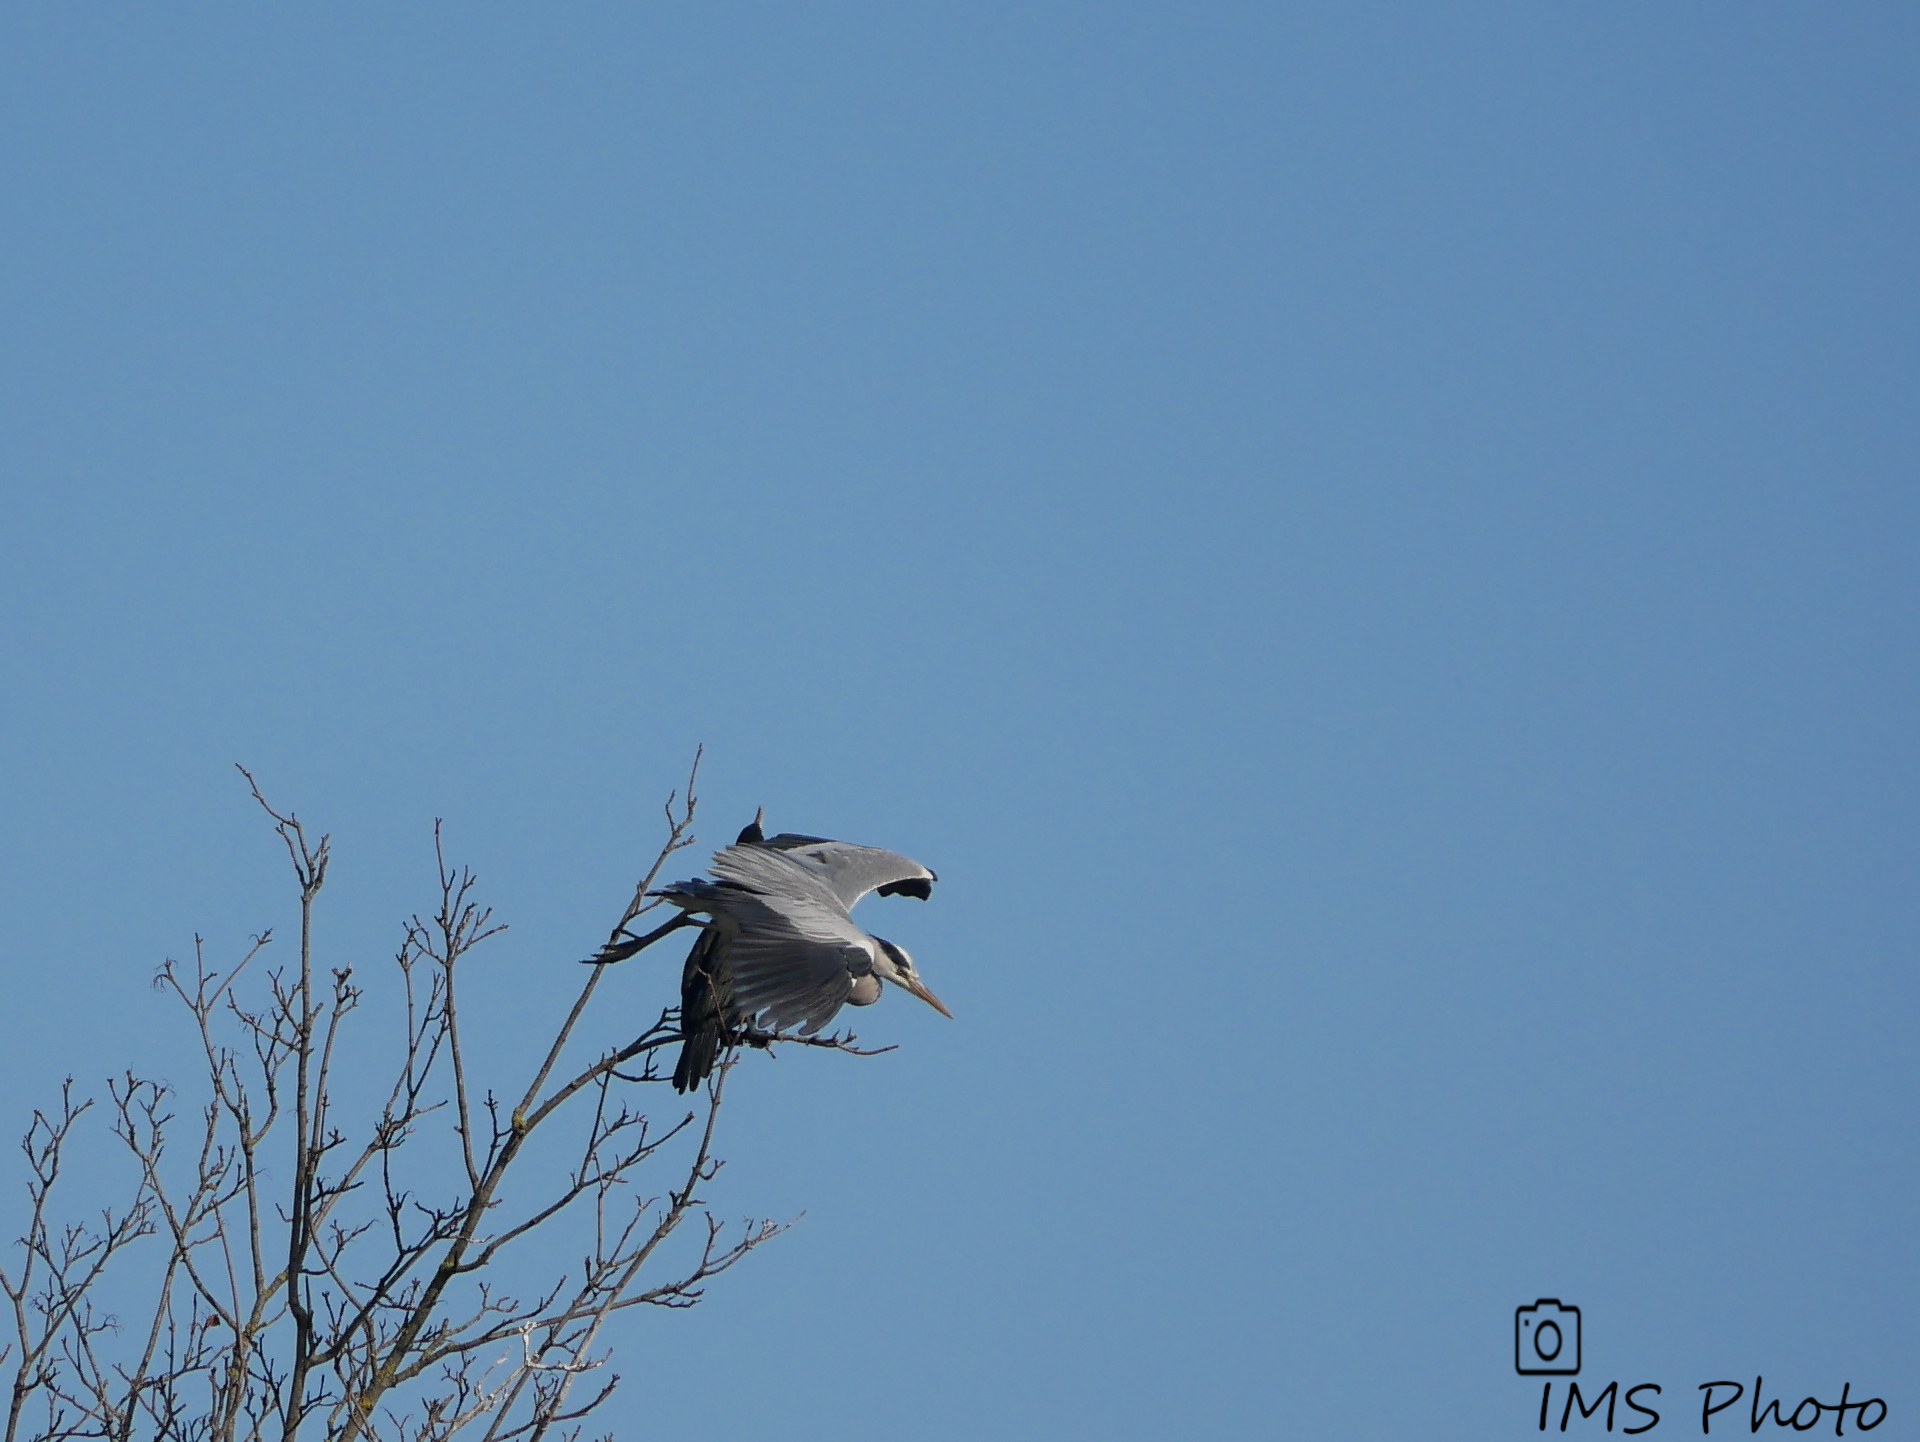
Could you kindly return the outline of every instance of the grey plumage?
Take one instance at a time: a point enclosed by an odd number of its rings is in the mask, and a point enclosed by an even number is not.
[[[816,870],[848,910],[870,892],[882,895],[913,895],[922,900],[930,899],[932,883],[938,879],[935,872],[895,852],[806,835],[783,833],[760,843],[803,862]]]
[[[924,986],[904,949],[864,931],[851,920],[850,908],[868,893],[928,895],[934,872],[897,853],[793,833],[763,840],[757,823],[743,831],[740,841],[716,854],[710,869],[713,878],[675,883],[654,893],[691,914],[708,917],[687,959],[682,978],[682,1049],[674,1079],[676,1089],[686,1092],[709,1075],[721,1049],[744,1031],[818,1033],[846,1005],[868,1005],[880,997],[882,979],[902,986],[947,1015],[946,1007]]]

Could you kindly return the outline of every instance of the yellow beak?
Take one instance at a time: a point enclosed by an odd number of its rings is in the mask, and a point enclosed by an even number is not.
[[[952,1014],[934,993],[916,978],[907,978],[900,983],[913,994],[931,1006],[944,1016],[952,1020]]]

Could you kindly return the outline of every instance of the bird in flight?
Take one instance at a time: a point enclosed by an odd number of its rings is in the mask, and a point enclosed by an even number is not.
[[[686,961],[682,981],[682,1048],[674,1076],[675,1089],[685,1093],[708,1077],[722,1047],[744,1030],[771,1032],[793,1027],[810,1036],[829,1024],[843,1005],[867,1006],[879,998],[883,981],[902,987],[950,1018],[950,1011],[924,983],[903,947],[868,933],[851,920],[851,908],[869,892],[929,899],[936,873],[899,853],[818,837],[786,833],[767,838],[758,815],[733,844],[717,853],[709,869],[713,878],[675,883],[652,893],[680,908],[685,921],[698,914],[708,918]]]

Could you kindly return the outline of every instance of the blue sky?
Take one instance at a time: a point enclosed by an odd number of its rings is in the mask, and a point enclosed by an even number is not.
[[[0,1084],[18,1126],[62,1076],[179,1066],[185,1039],[147,980],[161,958],[290,920],[278,861],[230,766],[335,836],[326,944],[374,967],[428,892],[435,816],[512,928],[486,956],[501,1057],[616,915],[697,743],[707,843],[748,819],[899,847],[941,872],[933,903],[869,902],[957,1014],[951,1023],[897,994],[858,1021],[889,1056],[749,1058],[731,1097],[721,1209],[806,1219],[689,1314],[640,1319],[625,1334],[616,1428],[874,1437],[1521,1436],[1539,1392],[1512,1372],[1512,1308],[1551,1295],[1584,1308],[1587,1377],[1659,1382],[1681,1428],[1703,1381],[1763,1374],[1792,1400],[1853,1382],[1914,1428],[1916,905],[1916,20],[1905,6],[654,6],[11,7],[0,27],[0,420]],[[620,979],[635,1016],[672,995],[672,959]]]

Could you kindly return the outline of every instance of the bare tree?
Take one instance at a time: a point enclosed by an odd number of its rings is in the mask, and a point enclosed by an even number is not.
[[[491,1442],[573,1435],[615,1389],[602,1330],[612,1313],[637,1306],[690,1307],[710,1280],[785,1228],[765,1220],[724,1227],[699,1196],[721,1165],[712,1150],[731,1052],[690,1111],[659,1125],[623,1099],[632,1085],[658,1081],[655,1054],[681,1041],[678,1013],[668,1008],[639,1036],[580,1065],[561,1066],[605,973],[592,969],[527,1084],[501,1092],[482,1084],[463,1049],[459,981],[468,955],[500,931],[467,869],[447,864],[435,824],[439,895],[432,914],[408,920],[396,956],[404,1029],[384,1099],[358,1129],[343,1120],[340,1081],[348,1023],[365,998],[350,965],[321,971],[314,955],[314,907],[327,879],[330,843],[272,806],[242,770],[287,853],[300,898],[298,956],[246,996],[234,984],[272,944],[266,933],[226,972],[212,968],[197,937],[192,964],[165,963],[157,982],[183,1005],[197,1034],[208,1094],[190,1105],[164,1084],[128,1074],[108,1085],[108,1115],[137,1173],[128,1205],[76,1223],[57,1220],[53,1198],[76,1126],[93,1105],[67,1083],[56,1110],[36,1113],[24,1139],[30,1209],[16,1264],[0,1271],[15,1336],[0,1352],[12,1375],[3,1442],[150,1438],[218,1442],[299,1436],[429,1442],[463,1433]],[[648,944],[685,923],[677,919],[640,938],[631,931],[666,860],[692,844],[698,756],[684,792],[667,798],[665,840],[610,935]],[[754,1034],[737,1038],[761,1046],[787,1041],[857,1050],[851,1039]],[[650,1163],[671,1168],[656,1191],[642,1185]],[[685,1223],[693,1240],[667,1248]]]

